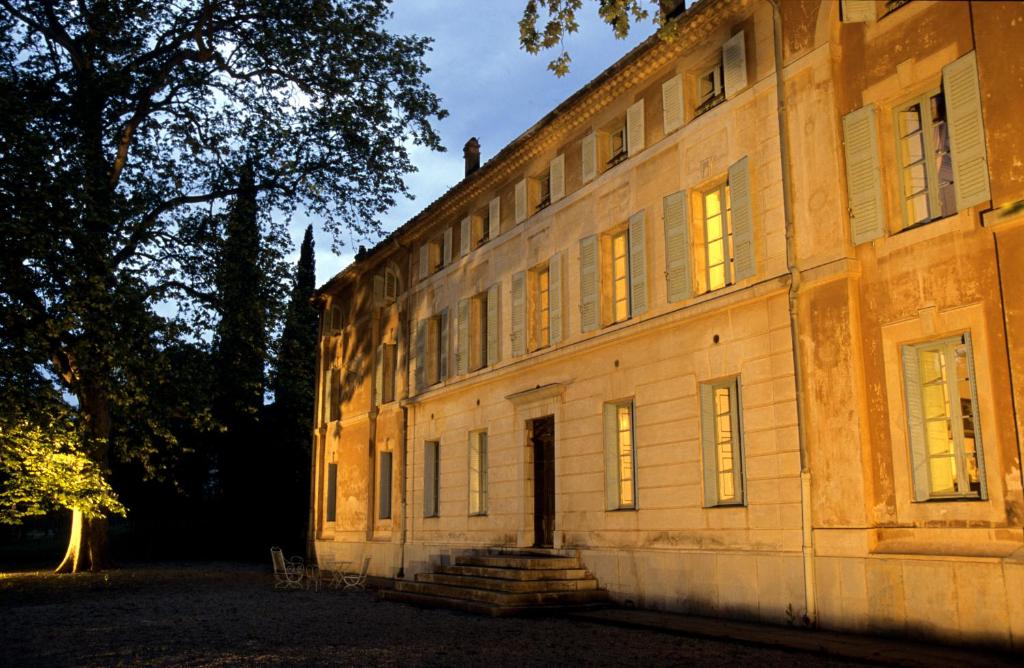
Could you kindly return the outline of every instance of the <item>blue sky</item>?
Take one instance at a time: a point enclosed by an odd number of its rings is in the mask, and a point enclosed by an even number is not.
[[[635,26],[627,40],[616,40],[611,31],[597,16],[597,2],[586,2],[579,17],[580,31],[565,41],[573,60],[571,72],[559,80],[546,67],[553,54],[530,55],[519,48],[518,23],[526,0],[394,0],[392,30],[404,34],[414,33],[434,38],[433,50],[426,59],[431,71],[426,80],[451,115],[436,125],[448,152],[436,153],[415,146],[411,158],[419,171],[405,177],[414,199],[399,202],[384,218],[385,231],[394,230],[463,178],[462,146],[471,135],[479,138],[483,163],[558,104],[614,62],[654,31],[651,21]],[[351,262],[353,254],[334,255],[327,234],[316,231],[317,282],[319,286]],[[295,221],[292,230],[293,243],[298,247],[306,222]],[[345,239],[346,249],[354,251],[359,243],[371,246],[376,240]]]

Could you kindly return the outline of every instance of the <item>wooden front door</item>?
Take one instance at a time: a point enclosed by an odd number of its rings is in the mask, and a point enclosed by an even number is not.
[[[555,511],[554,427],[554,415],[531,420],[530,427],[534,466],[534,547],[553,547],[553,542]]]

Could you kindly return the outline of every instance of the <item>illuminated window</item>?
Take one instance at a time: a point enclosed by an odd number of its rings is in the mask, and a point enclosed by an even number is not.
[[[611,237],[612,301],[612,322],[621,322],[627,320],[630,316],[629,253],[628,230],[623,231]]]
[[[487,451],[488,439],[486,430],[470,433],[469,448],[469,514],[474,515],[483,515],[487,513],[488,474],[488,456]]]
[[[744,500],[742,472],[742,452],[738,379],[733,378],[726,381],[701,385],[701,418],[702,454],[705,460],[705,506],[742,504]]]
[[[905,225],[909,226],[956,214],[956,205],[944,97],[941,92],[933,91],[896,110],[896,123],[898,139],[898,155],[902,188],[901,197]]]
[[[636,509],[636,472],[634,426],[634,409],[632,401],[618,402],[604,405],[606,460],[606,472],[608,496],[608,509]]]
[[[733,239],[728,184],[722,184],[702,194],[702,203],[704,227],[707,290],[711,291],[725,287],[733,283]]]
[[[956,497],[984,498],[985,487],[972,352],[969,335],[903,348],[904,375],[907,398],[909,439],[911,448],[916,500]]]
[[[536,271],[535,326],[536,324],[535,347],[540,348],[548,346],[550,342],[550,274],[548,264]]]

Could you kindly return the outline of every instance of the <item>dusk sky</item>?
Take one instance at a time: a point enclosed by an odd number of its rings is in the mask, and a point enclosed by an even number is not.
[[[560,80],[546,68],[554,53],[528,54],[518,46],[518,23],[526,0],[395,0],[392,30],[404,34],[416,33],[434,38],[433,51],[426,60],[432,70],[426,81],[440,98],[450,115],[437,125],[447,153],[436,153],[417,147],[410,153],[418,171],[405,179],[415,200],[403,200],[384,217],[385,231],[394,230],[462,179],[464,168],[462,148],[469,136],[479,137],[482,163],[494,156],[499,150],[654,31],[652,21],[637,25],[626,40],[615,39],[610,28],[599,20],[596,1],[585,3],[579,19],[580,31],[565,42],[573,60],[571,72]],[[317,282],[318,286],[349,264],[360,242],[370,247],[377,239],[346,239],[345,255],[332,253],[329,236],[317,230],[316,242]],[[307,221],[296,220],[291,233],[296,249]]]

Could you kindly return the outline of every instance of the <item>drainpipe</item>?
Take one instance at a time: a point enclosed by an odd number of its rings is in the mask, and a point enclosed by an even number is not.
[[[410,450],[408,446],[409,430],[409,408],[407,402],[411,385],[409,372],[411,347],[410,342],[413,324],[411,314],[409,291],[407,284],[404,299],[405,320],[404,335],[402,341],[404,352],[403,368],[402,373],[405,379],[404,398],[400,403],[402,412],[402,420],[400,435],[402,460],[400,486],[400,558],[397,578],[405,578],[404,565],[408,523],[407,516],[407,490],[410,467],[408,456]],[[407,251],[412,256],[411,249],[407,246],[396,240],[396,244],[400,250]]]
[[[800,460],[802,543],[806,616],[813,624],[816,620],[813,535],[811,511],[810,471],[807,459],[803,379],[799,343],[798,292],[802,281],[797,259],[795,231],[792,211],[791,176],[788,123],[786,115],[785,88],[783,68],[782,23],[780,0],[771,0],[773,11],[773,33],[779,134],[787,265],[790,277],[788,300],[791,332],[797,418],[797,428]]]

